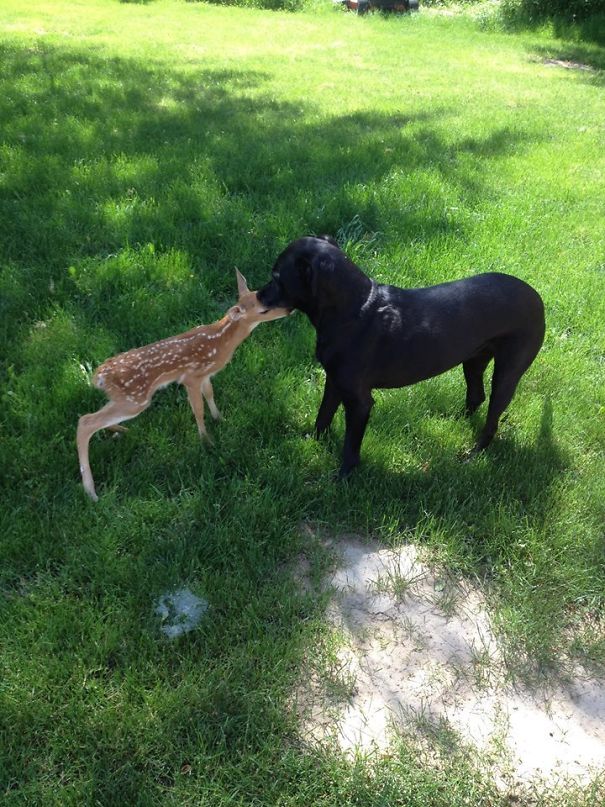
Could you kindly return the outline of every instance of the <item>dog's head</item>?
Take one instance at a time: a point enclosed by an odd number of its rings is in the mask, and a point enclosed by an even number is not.
[[[268,308],[276,307],[302,310],[314,322],[321,307],[345,307],[353,297],[357,298],[366,293],[371,281],[344,254],[333,239],[327,236],[302,238],[293,242],[279,255],[272,269],[272,280],[257,292],[259,302]]]

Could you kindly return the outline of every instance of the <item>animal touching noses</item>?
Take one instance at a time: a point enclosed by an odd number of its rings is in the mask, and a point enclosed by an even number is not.
[[[277,302],[275,290],[272,288],[272,284],[270,284],[257,292],[257,299],[259,303],[267,309],[274,306]]]

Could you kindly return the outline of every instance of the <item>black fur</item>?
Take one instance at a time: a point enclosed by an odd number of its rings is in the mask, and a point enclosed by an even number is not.
[[[316,355],[326,372],[326,385],[315,426],[318,437],[329,427],[339,404],[344,404],[346,429],[340,477],[347,476],[359,462],[360,448],[373,403],[371,389],[406,386],[434,376],[462,364],[466,383],[466,412],[471,415],[485,399],[483,376],[489,360],[495,359],[487,419],[474,450],[486,449],[497,431],[499,418],[509,403],[521,377],[537,355],[544,338],[544,308],[539,294],[530,286],[516,277],[498,273],[487,273],[427,288],[407,289],[373,283],[328,237],[305,237],[291,243],[278,258],[272,270],[273,279],[257,293],[259,301],[268,307],[283,306],[304,311],[317,331]]]

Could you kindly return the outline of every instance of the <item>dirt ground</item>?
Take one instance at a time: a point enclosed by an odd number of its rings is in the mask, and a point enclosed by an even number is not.
[[[305,737],[310,742],[335,741],[344,752],[385,751],[399,732],[411,736],[455,739],[459,747],[480,751],[482,757],[489,760],[490,770],[502,787],[541,783],[550,787],[570,778],[583,784],[596,772],[605,771],[605,685],[600,681],[588,679],[578,668],[566,680],[537,690],[512,683],[481,592],[468,584],[452,581],[441,571],[423,561],[419,549],[411,544],[395,550],[361,542],[356,536],[344,536],[330,545],[342,560],[326,585],[334,592],[327,614],[341,640],[331,670],[319,670],[299,688],[296,699]]]

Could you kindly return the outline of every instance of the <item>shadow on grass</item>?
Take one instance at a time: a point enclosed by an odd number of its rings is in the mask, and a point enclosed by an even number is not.
[[[552,21],[552,34],[560,41],[551,45],[536,44],[534,51],[544,62],[568,71],[570,75],[580,75],[585,82],[602,86],[605,81],[605,15],[574,23],[570,23],[556,19]]]
[[[572,617],[573,607],[562,574],[570,549],[558,535],[562,509],[561,484],[570,469],[570,458],[560,446],[553,431],[554,412],[550,397],[532,393],[531,413],[522,435],[517,411],[522,401],[513,399],[494,441],[486,451],[469,461],[463,461],[464,450],[472,446],[485,418],[486,405],[469,421],[457,413],[463,400],[463,379],[457,397],[434,388],[428,395],[413,387],[407,400],[381,414],[375,406],[362,451],[362,465],[345,484],[332,479],[332,497],[314,510],[308,522],[335,541],[355,531],[365,540],[377,538],[380,546],[399,547],[403,543],[427,547],[443,560],[449,571],[491,590],[496,601],[508,609],[510,623],[499,623],[507,674],[539,690],[546,681],[564,683],[570,671],[570,658],[557,650],[561,632]],[[325,449],[337,469],[342,448],[342,426],[337,436],[331,436]],[[596,570],[602,549],[579,545],[576,552]],[[528,610],[527,577],[535,581]],[[402,435],[401,419],[409,420],[409,426]]]
[[[435,169],[447,186],[471,203],[490,191],[482,185],[482,165],[517,148],[525,134],[497,129],[484,137],[446,142],[435,125],[440,109],[410,117],[362,112],[315,121],[308,106],[276,100],[263,90],[270,77],[262,72],[197,70],[187,73],[40,44],[30,47],[1,45],[0,116],[4,126],[3,181],[0,192],[2,275],[1,308],[7,467],[30,495],[66,505],[64,479],[74,479],[76,469],[71,438],[78,415],[99,406],[100,398],[87,387],[86,372],[108,355],[220,316],[234,296],[233,266],[246,271],[251,287],[264,281],[275,256],[289,239],[310,232],[333,232],[358,216],[369,230],[379,230],[386,204],[377,189],[395,171],[409,175]],[[269,430],[275,440],[276,423],[287,423],[292,402],[279,391],[279,368],[310,362],[308,328],[299,322],[286,329],[291,344],[268,330],[254,342],[263,346],[266,358],[224,373],[234,403],[243,403],[240,390],[264,386],[250,406],[249,419],[256,442]],[[410,240],[428,241],[448,235],[466,236],[465,224],[444,214],[437,189],[418,188],[418,196],[401,201],[401,228]],[[241,445],[231,446],[235,460],[231,469],[225,448],[213,460],[194,443],[188,410],[183,405],[174,410],[186,433],[179,445],[190,458],[192,450],[219,478],[226,462],[228,475],[241,463]],[[142,479],[177,491],[191,472],[176,466],[170,482],[174,446],[166,445],[166,453],[147,455]],[[100,440],[94,449],[99,476],[124,462],[131,437],[119,445]],[[428,489],[441,482],[421,477],[405,485]],[[168,393],[156,406],[161,418],[163,399],[174,407],[174,394]],[[482,464],[464,474],[478,477],[486,472]],[[120,488],[136,487],[136,472],[130,476]],[[158,429],[150,445],[162,445]],[[142,416],[154,429],[152,412]],[[10,447],[19,445],[19,462]]]
[[[183,283],[195,304],[186,307],[179,321],[200,315],[203,299],[218,294],[231,300],[233,265],[251,271],[250,283],[263,281],[275,255],[289,238],[319,230],[332,232],[358,214],[370,230],[380,229],[380,209],[367,187],[387,177],[394,170],[410,173],[433,165],[451,185],[470,195],[481,195],[481,177],[459,164],[460,155],[471,154],[479,161],[500,156],[515,148],[523,134],[501,131],[482,139],[447,145],[431,127],[431,117],[439,118],[439,109],[414,118],[359,113],[308,123],[304,108],[262,94],[268,77],[260,72],[199,70],[188,75],[41,45],[21,49],[4,44],[1,51],[2,83],[0,110],[4,133],[3,172],[0,211],[4,223],[0,240],[4,264],[4,338],[22,340],[21,329],[59,305],[73,303],[94,317],[98,300],[111,301],[126,290],[116,280],[128,267],[105,265],[127,246],[153,245],[157,251],[183,250],[196,280],[208,281],[202,294],[194,294],[193,283]],[[411,238],[432,239],[461,225],[425,209],[419,214],[409,204],[402,210],[401,227]],[[153,328],[139,329],[140,339],[154,338],[179,324],[176,317],[164,317]],[[167,289],[137,288],[133,317],[151,301]],[[108,325],[119,333],[126,323],[121,311]],[[137,279],[136,267],[128,281],[144,285],[149,279],[144,270]],[[81,271],[88,275],[84,290],[77,284]],[[169,294],[180,294],[179,282],[173,282]],[[118,285],[108,284],[108,273]]]
[[[265,281],[275,256],[290,239],[310,232],[334,232],[357,216],[371,232],[379,230],[386,210],[397,215],[409,241],[467,235],[463,221],[444,215],[440,188],[424,182],[405,200],[382,197],[381,188],[395,171],[407,176],[433,170],[451,191],[472,204],[488,192],[482,177],[484,165],[518,148],[524,133],[497,130],[483,138],[446,141],[435,125],[441,110],[408,117],[365,112],[317,119],[312,105],[273,100],[264,72],[197,69],[187,73],[40,44],[23,48],[3,43],[0,52],[0,119],[3,133],[0,205],[1,463],[5,481],[0,530],[5,537],[2,578],[7,581],[14,623],[32,645],[37,676],[56,658],[56,678],[66,688],[78,680],[71,728],[35,715],[22,729],[23,745],[9,760],[17,781],[32,747],[61,747],[60,733],[90,747],[87,727],[77,714],[90,695],[107,740],[107,761],[94,787],[100,798],[114,786],[112,770],[136,747],[145,749],[150,715],[132,692],[116,707],[83,687],[80,667],[105,670],[114,683],[133,675],[137,687],[164,692],[189,675],[207,675],[203,697],[187,683],[181,713],[168,710],[155,721],[160,746],[256,751],[279,731],[283,704],[264,689],[285,646],[298,663],[296,642],[312,607],[284,591],[277,574],[302,540],[295,527],[305,517],[347,524],[358,530],[379,531],[386,516],[400,533],[420,528],[428,513],[466,545],[469,564],[506,565],[505,541],[495,533],[523,517],[539,528],[547,514],[553,482],[564,465],[545,425],[538,445],[521,449],[503,439],[486,458],[466,466],[444,456],[439,436],[417,428],[435,462],[428,472],[397,474],[379,469],[365,456],[366,472],[346,489],[332,482],[319,449],[300,439],[301,425],[318,403],[312,388],[311,332],[302,318],[258,330],[216,382],[218,406],[227,413],[214,449],[200,449],[191,415],[180,393],[169,389],[121,441],[97,440],[91,450],[93,468],[105,496],[96,508],[85,500],[78,483],[74,433],[78,416],[102,403],[87,385],[87,370],[108,355],[219,316],[235,296],[234,265],[244,271],[252,287]],[[176,654],[158,643],[149,603],[155,594],[184,580],[197,581],[212,602],[213,621]],[[133,742],[113,743],[123,714],[133,721]],[[121,768],[121,795],[140,784],[141,774]],[[32,781],[47,762],[45,749],[27,770]],[[184,760],[168,759],[167,783]]]
[[[550,66],[567,72],[570,76],[580,75],[585,82],[601,87],[605,82],[605,48],[588,45],[578,42],[564,42],[555,47],[551,46],[535,46],[533,49],[543,63]]]
[[[307,232],[335,232],[342,224],[359,217],[369,230],[379,230],[386,201],[374,190],[395,171],[407,175],[435,168],[448,186],[471,201],[484,193],[481,164],[516,149],[524,133],[497,130],[482,138],[446,143],[432,124],[440,109],[410,117],[359,113],[309,122],[311,107],[275,100],[262,90],[269,77],[262,72],[197,70],[186,73],[39,43],[28,48],[4,43],[0,51],[0,118],[3,122],[0,253],[3,257],[0,294],[0,336],[5,346],[1,360],[7,381],[11,433],[26,427],[44,439],[71,430],[78,414],[98,399],[85,385],[87,370],[111,354],[219,316],[234,298],[234,265],[246,272],[251,287],[265,281],[268,269],[286,241]],[[401,228],[410,240],[430,241],[451,234],[464,236],[466,225],[444,213],[438,190],[419,187],[417,197],[401,200]],[[460,157],[473,156],[475,171]]]
[[[489,449],[468,462],[463,460],[463,451],[451,450],[450,431],[460,432],[467,448],[471,447],[483,424],[487,404],[469,421],[458,413],[463,396],[463,380],[456,399],[434,390],[416,405],[412,399],[424,396],[419,388],[412,388],[407,401],[399,401],[381,413],[379,404],[375,407],[365,440],[371,444],[373,427],[380,433],[380,443],[402,442],[401,420],[407,421],[404,440],[407,444],[400,451],[400,469],[392,470],[380,459],[372,459],[366,444],[362,452],[362,465],[350,481],[339,487],[349,505],[354,498],[370,498],[372,489],[381,492],[381,499],[390,503],[373,514],[369,529],[388,542],[392,533],[396,541],[407,535],[415,542],[434,539],[439,534],[456,536],[457,550],[461,568],[484,577],[491,577],[518,550],[510,544],[528,528],[540,534],[553,512],[553,495],[561,475],[569,463],[553,436],[553,413],[550,398],[544,399],[535,438],[527,442],[515,434],[515,425],[506,422],[515,418],[515,398],[505,414],[498,433]],[[327,447],[337,468],[342,446],[342,434],[331,438]],[[389,424],[393,427],[389,438]]]

